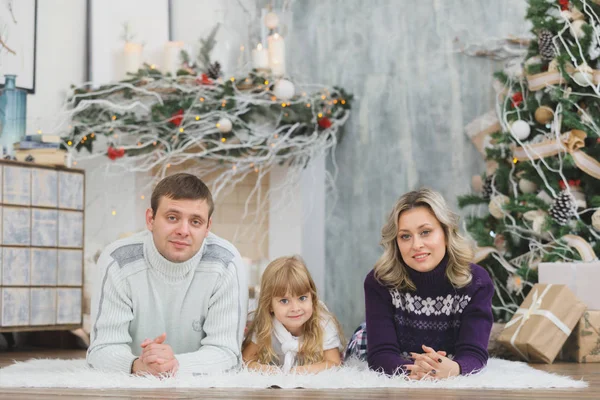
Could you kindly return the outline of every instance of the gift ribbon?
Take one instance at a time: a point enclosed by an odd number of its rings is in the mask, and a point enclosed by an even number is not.
[[[552,139],[538,144],[527,145],[526,149],[523,147],[517,147],[513,148],[513,156],[518,161],[529,161],[530,157],[534,160],[556,155],[560,152],[567,152],[572,156],[577,167],[589,175],[600,180],[600,163],[592,157],[586,154],[581,150],[585,145],[584,141],[587,135],[583,130],[572,130],[561,135],[559,140]]]
[[[562,237],[568,246],[575,248],[581,257],[583,261],[588,262],[594,261],[597,257],[592,247],[586,240],[579,236],[570,234]]]
[[[529,357],[525,354],[523,354],[515,344],[516,339],[522,328],[532,315],[539,315],[548,319],[553,323],[568,336],[570,335],[571,331],[558,317],[548,310],[542,310],[542,300],[552,286],[552,284],[548,284],[542,293],[538,297],[538,291],[536,288],[533,293],[532,302],[529,308],[519,308],[515,313],[512,319],[506,324],[505,329],[519,322],[516,330],[511,338],[510,343],[517,352],[527,361],[529,361]]]

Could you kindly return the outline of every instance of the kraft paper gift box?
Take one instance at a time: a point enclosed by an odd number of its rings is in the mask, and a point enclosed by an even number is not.
[[[566,285],[536,284],[530,292],[498,338],[498,342],[500,342],[525,361],[532,362],[552,363],[586,309],[586,305],[576,297]]]
[[[559,359],[566,361],[573,361],[581,363],[600,362],[600,310],[587,310],[579,321],[574,330],[567,340],[560,354]]]
[[[600,295],[597,288],[600,283],[600,261],[595,261],[591,262],[540,263],[538,269],[539,283],[556,284],[565,284],[579,299],[583,301],[590,310],[600,310]]]

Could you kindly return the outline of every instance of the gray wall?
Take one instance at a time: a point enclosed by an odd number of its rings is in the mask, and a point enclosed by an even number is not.
[[[288,65],[296,80],[340,86],[355,94],[352,117],[347,124],[344,137],[335,154],[339,169],[336,184],[339,196],[336,204],[327,204],[331,213],[326,225],[326,270],[325,301],[340,320],[348,335],[364,318],[363,279],[380,254],[379,241],[381,225],[396,199],[404,192],[426,185],[441,191],[452,205],[456,206],[456,196],[470,191],[470,177],[482,171],[484,162],[464,133],[464,126],[474,118],[490,109],[493,104],[492,73],[502,65],[487,59],[470,57],[455,51],[461,43],[482,43],[487,40],[526,33],[528,29],[524,25],[526,2],[519,0],[370,0],[308,0],[293,2],[293,34],[288,37]],[[330,161],[327,169],[334,170]]]

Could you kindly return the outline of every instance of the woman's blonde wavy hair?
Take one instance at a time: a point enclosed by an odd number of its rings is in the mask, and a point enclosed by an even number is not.
[[[424,207],[430,210],[440,223],[445,233],[446,241],[446,253],[448,260],[446,275],[453,286],[459,288],[468,285],[472,279],[471,269],[469,263],[473,260],[474,254],[472,246],[459,232],[458,224],[459,216],[450,210],[441,194],[428,188],[424,188],[409,192],[400,197],[396,203],[381,231],[382,238],[380,243],[385,250],[374,266],[375,276],[377,280],[386,286],[400,290],[416,291],[416,286],[410,279],[407,272],[408,267],[404,262],[397,244],[398,226],[400,215],[404,211],[419,207]]]
[[[272,317],[272,301],[273,297],[300,296],[310,292],[312,299],[313,312],[310,319],[304,324],[302,345],[298,355],[299,366],[317,363],[324,360],[323,342],[324,334],[321,324],[322,317],[329,317],[334,322],[343,347],[345,346],[343,333],[338,321],[319,300],[314,282],[303,260],[298,256],[277,258],[269,264],[262,275],[259,299],[257,308],[253,313],[253,319],[242,347],[246,348],[255,333],[258,349],[258,362],[262,364],[273,364],[280,361],[272,348],[271,337],[273,330]]]

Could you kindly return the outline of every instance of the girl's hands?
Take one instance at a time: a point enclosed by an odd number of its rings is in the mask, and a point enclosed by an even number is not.
[[[422,346],[424,353],[411,353],[413,359],[415,360],[413,365],[407,365],[406,369],[410,372],[409,377],[411,379],[420,380],[426,377],[436,379],[448,378],[448,377],[460,375],[460,366],[452,360],[446,357],[446,352],[441,351],[437,352],[432,348],[424,345]]]

